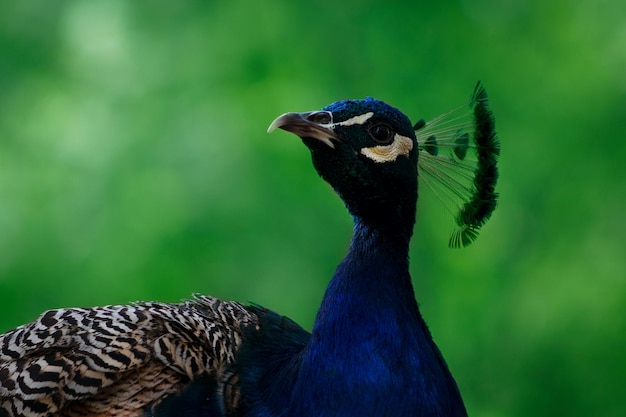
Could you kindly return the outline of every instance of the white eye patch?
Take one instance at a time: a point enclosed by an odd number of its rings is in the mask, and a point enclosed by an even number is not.
[[[412,139],[405,136],[400,135],[396,133],[393,142],[388,145],[382,145],[366,148],[362,148],[360,153],[377,163],[393,162],[400,156],[408,156],[413,147],[413,143]]]

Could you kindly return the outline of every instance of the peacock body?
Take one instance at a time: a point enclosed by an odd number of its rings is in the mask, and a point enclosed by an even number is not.
[[[297,134],[310,151],[316,171],[338,192],[355,222],[351,246],[327,287],[311,333],[270,310],[202,296],[180,304],[144,303],[122,306],[54,310],[43,313],[39,319],[0,336],[0,416],[68,416],[129,417],[152,416],[248,416],[252,417],[385,416],[454,417],[467,415],[459,390],[418,309],[409,272],[408,252],[414,224],[418,185],[418,156],[425,150],[433,157],[433,134],[426,145],[415,135],[426,123],[412,124],[404,114],[379,100],[370,99],[341,101],[313,113],[287,113],[274,121],[269,130],[280,128]],[[478,153],[494,152],[497,146],[484,91],[478,86],[472,102],[491,123],[481,126],[477,137],[492,142],[474,145]],[[494,208],[482,208],[477,215],[464,217],[463,225],[472,224],[470,241]]]

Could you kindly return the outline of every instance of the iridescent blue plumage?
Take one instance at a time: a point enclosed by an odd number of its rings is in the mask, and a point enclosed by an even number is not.
[[[357,221],[354,237],[348,254],[338,268],[329,285],[317,316],[311,336],[285,319],[275,316],[250,337],[242,349],[238,363],[241,382],[241,393],[249,405],[245,415],[262,416],[465,416],[465,410],[457,387],[419,312],[408,271],[408,237],[399,235],[387,235]]]
[[[370,98],[336,102],[317,112],[283,114],[270,125],[297,134],[310,151],[315,169],[341,197],[354,220],[354,234],[347,254],[336,270],[324,295],[311,333],[272,310],[201,296],[181,304],[143,303],[82,309],[64,309],[45,312],[35,321],[0,335],[0,417],[40,417],[90,415],[118,417],[221,417],[230,416],[253,417],[464,417],[466,412],[456,384],[418,309],[409,272],[409,245],[413,232],[418,192],[418,160],[434,163],[445,136],[425,135],[419,144],[414,130],[429,131],[425,121],[413,125],[403,113],[381,101]],[[467,205],[463,206],[461,243],[472,240],[476,231],[488,219],[495,206],[498,149],[492,116],[487,107],[486,95],[479,84],[474,95],[475,117],[473,138],[479,159]],[[472,141],[454,126],[437,131],[438,135],[452,131],[456,159],[465,160]],[[448,170],[461,165],[448,162],[447,169],[439,178],[451,178]]]
[[[321,176],[328,181],[342,198],[355,221],[354,235],[347,255],[338,267],[326,291],[310,337],[303,330],[289,326],[290,330],[283,330],[276,317],[270,326],[262,326],[242,347],[239,364],[242,396],[248,400],[246,415],[255,416],[465,416],[466,412],[457,387],[418,309],[409,273],[408,251],[413,229],[417,196],[417,146],[412,124],[402,113],[380,101],[369,98],[335,103],[318,112],[282,115],[277,126],[298,134],[311,151],[314,165]],[[388,163],[368,157],[373,149],[384,155],[398,143],[407,140],[416,146],[398,147],[397,155],[386,156]],[[381,126],[390,130],[389,134],[379,134]]]

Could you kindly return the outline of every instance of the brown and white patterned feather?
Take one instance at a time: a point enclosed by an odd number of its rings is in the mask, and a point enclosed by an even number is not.
[[[186,384],[202,376],[211,375],[227,384],[234,378],[226,370],[234,360],[241,341],[242,331],[250,326],[258,327],[258,317],[242,305],[234,302],[227,302],[211,297],[198,296],[193,300],[181,304],[141,303],[132,305],[52,310],[44,313],[35,321],[17,328],[0,336],[0,416],[58,417],[90,416],[131,417],[142,416],[146,408],[153,407],[170,394],[177,392]],[[234,402],[238,396],[227,387],[229,399]]]

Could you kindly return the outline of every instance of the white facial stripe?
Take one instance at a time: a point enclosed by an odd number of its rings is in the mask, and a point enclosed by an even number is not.
[[[335,127],[339,126],[343,126],[362,125],[374,115],[373,111],[368,113],[362,114],[351,118],[341,122],[324,124],[319,125],[329,129],[334,130]]]
[[[374,115],[374,113],[373,112],[369,112],[364,114],[353,117],[342,122],[339,122],[332,124],[333,129],[336,126],[345,126],[358,125],[362,125]]]
[[[391,144],[383,146],[380,145],[368,148],[362,148],[360,153],[377,163],[394,162],[400,155],[408,156],[413,147],[413,140],[410,138],[395,133],[394,140]]]

